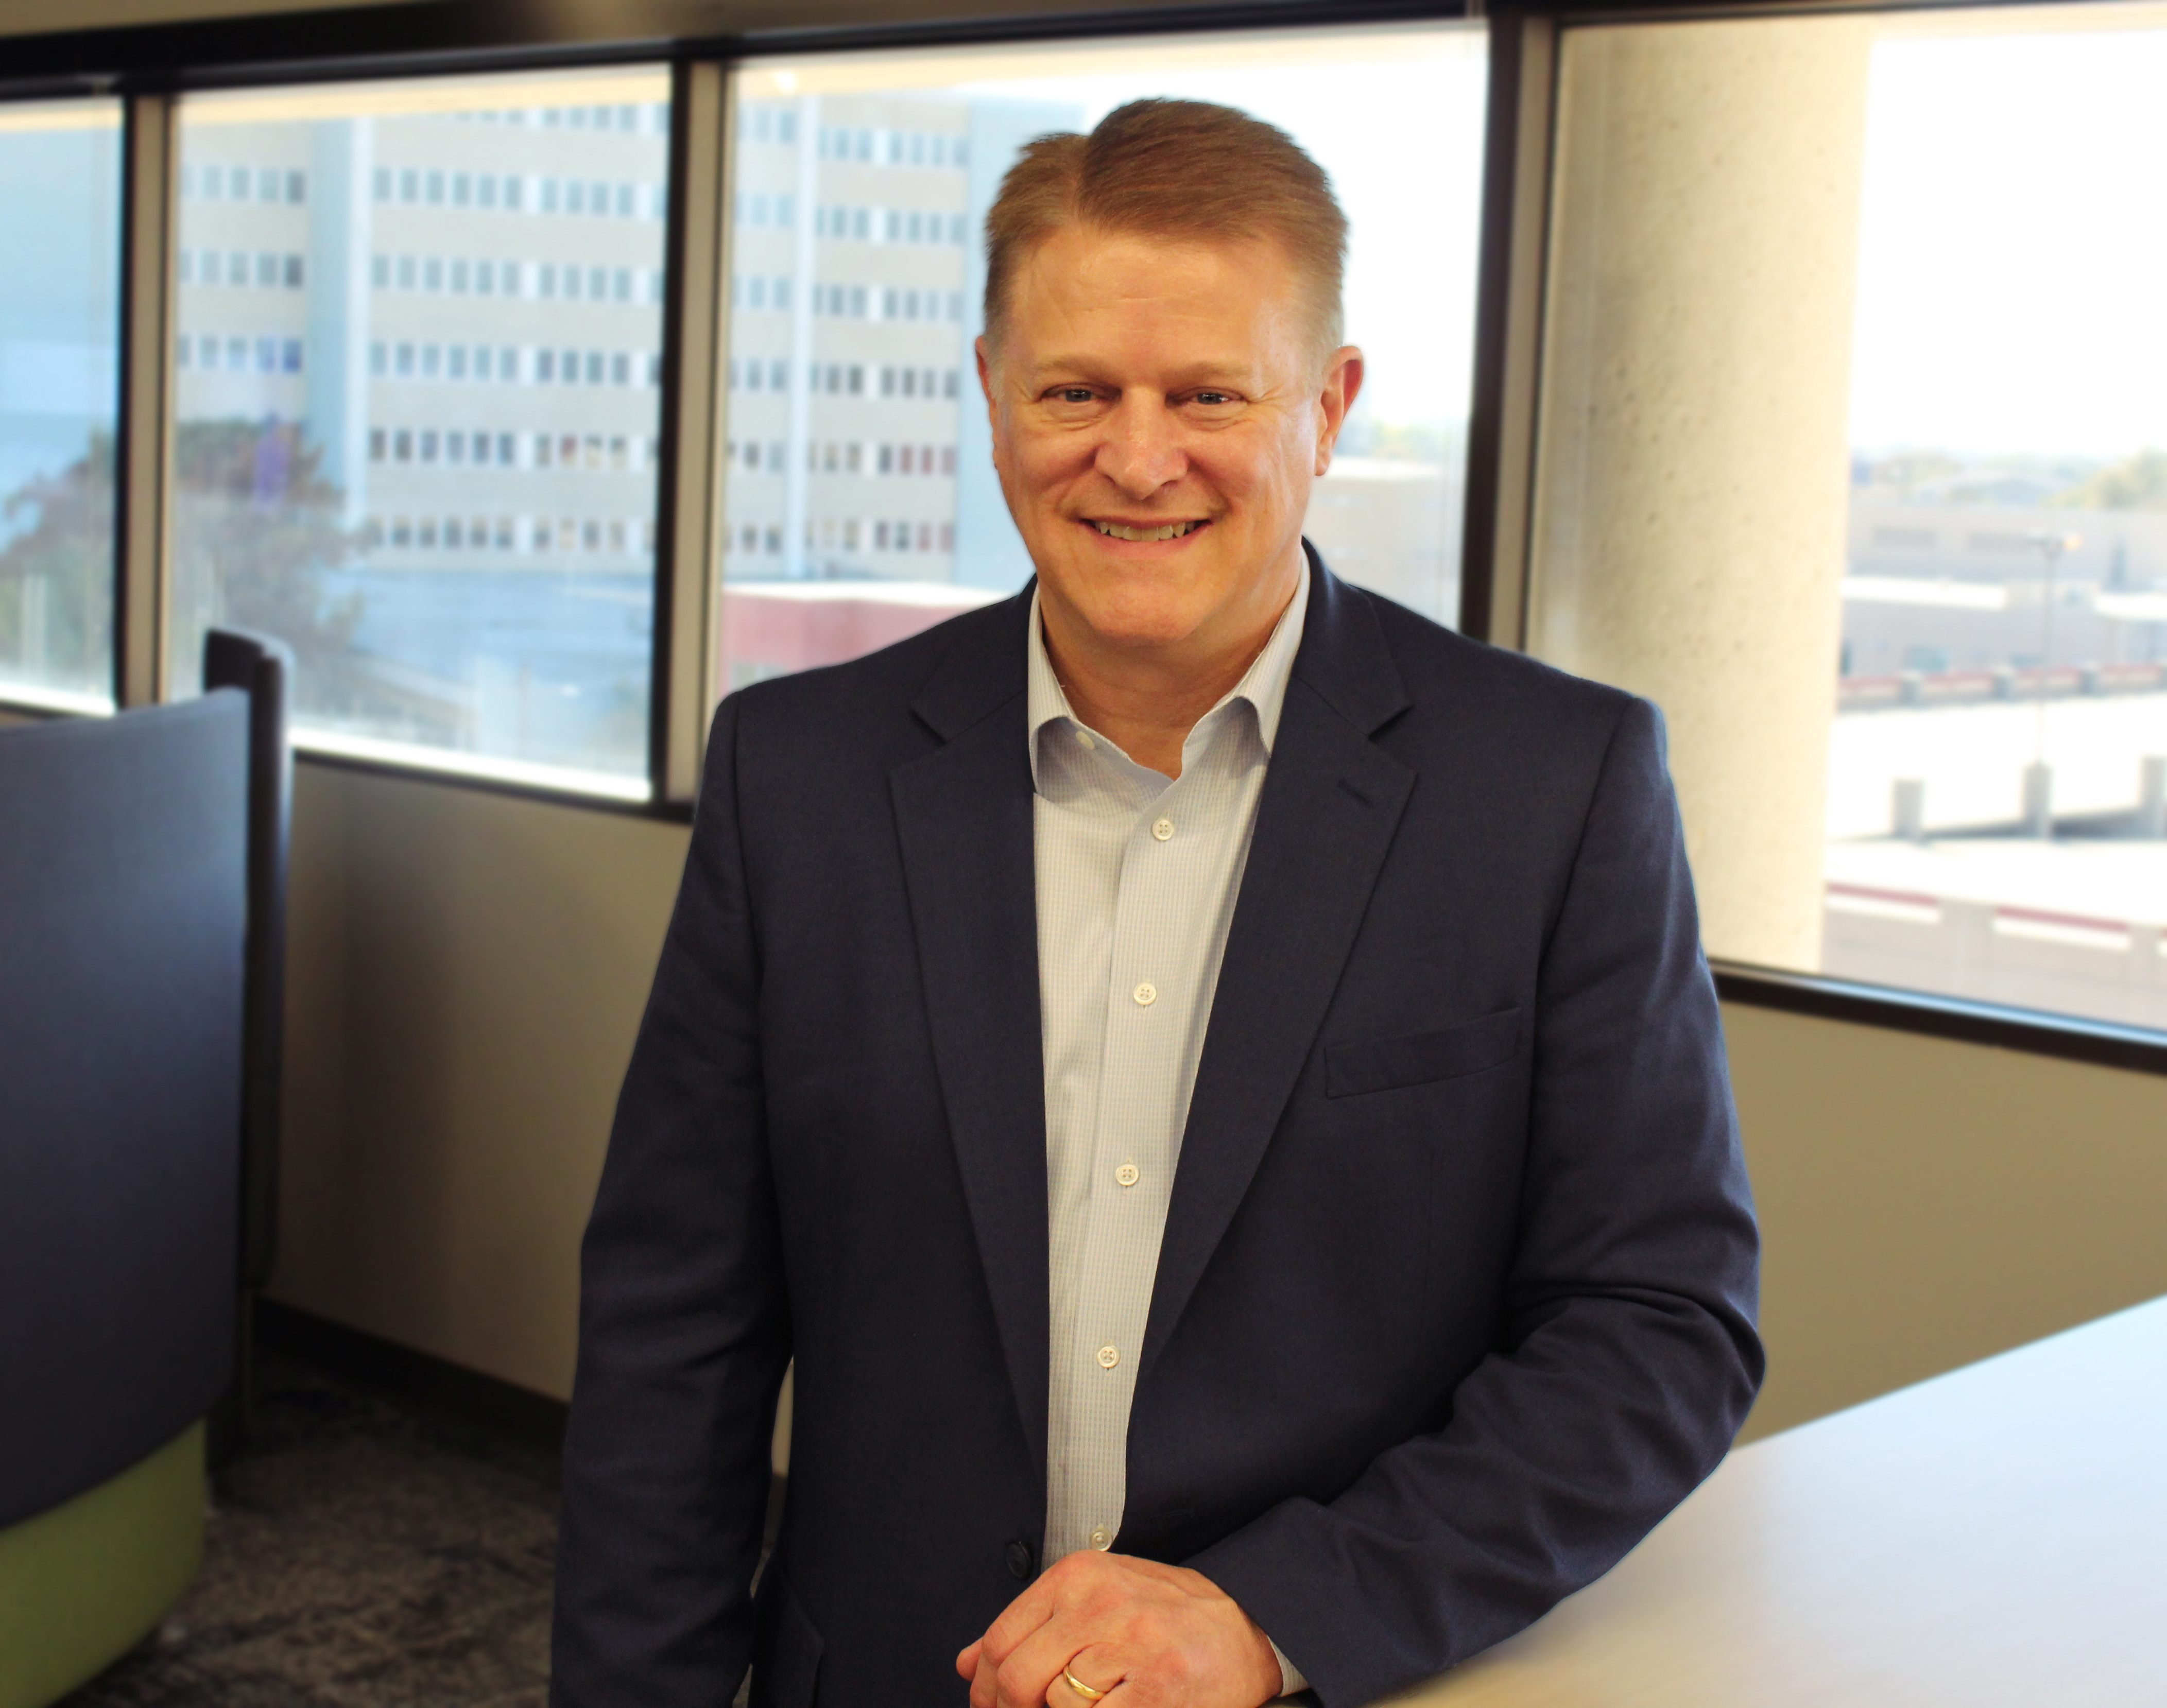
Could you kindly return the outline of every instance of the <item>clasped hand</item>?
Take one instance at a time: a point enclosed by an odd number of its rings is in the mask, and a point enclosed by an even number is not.
[[[1084,1708],[1088,1701],[1062,1682],[1064,1668],[1092,1689],[1106,1693],[1101,1708],[1257,1708],[1280,1695],[1281,1672],[1269,1640],[1238,1605],[1199,1572],[1131,1557],[1085,1551],[1060,1560],[1015,1600],[983,1637],[958,1654],[956,1671],[971,1682],[971,1708]]]

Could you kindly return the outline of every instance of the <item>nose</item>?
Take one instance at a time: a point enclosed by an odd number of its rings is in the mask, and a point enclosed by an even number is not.
[[[1106,418],[1105,431],[1094,463],[1098,472],[1126,496],[1140,502],[1148,500],[1163,487],[1180,479],[1187,471],[1187,458],[1179,444],[1179,422],[1163,397],[1126,392],[1117,407]]]

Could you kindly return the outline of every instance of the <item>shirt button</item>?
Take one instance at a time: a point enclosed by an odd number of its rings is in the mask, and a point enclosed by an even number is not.
[[[1120,1356],[1117,1348],[1110,1344],[1100,1346],[1096,1354],[1097,1363],[1103,1368],[1110,1370],[1117,1365]]]
[[[1134,1002],[1140,1007],[1148,1007],[1155,1002],[1158,994],[1153,984],[1145,981],[1136,985],[1132,993]]]
[[[1162,817],[1151,826],[1151,833],[1154,838],[1162,842],[1170,839],[1174,833],[1174,826],[1170,818]]]
[[[1115,1171],[1115,1177],[1118,1183],[1124,1187],[1134,1187],[1140,1178],[1140,1171],[1133,1161],[1122,1163]]]
[[[1093,750],[1095,746],[1094,739],[1088,731],[1079,729],[1075,732],[1077,743],[1086,750]]]
[[[1110,1533],[1102,1527],[1094,1529],[1090,1532],[1089,1539],[1090,1547],[1094,1550],[1105,1551],[1110,1548],[1112,1539]]]

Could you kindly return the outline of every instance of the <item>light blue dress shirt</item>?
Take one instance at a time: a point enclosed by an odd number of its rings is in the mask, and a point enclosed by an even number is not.
[[[1036,595],[1029,621],[1027,717],[1035,791],[1034,839],[1047,1146],[1050,1338],[1046,1562],[1081,1549],[1111,1547],[1125,1508],[1126,1431],[1160,1246],[1191,1095],[1264,780],[1306,614],[1307,574],[1243,679],[1195,725],[1184,743],[1179,780],[1140,764],[1076,718],[1046,650]],[[1280,1653],[1285,1691],[1305,1688],[1301,1674]]]

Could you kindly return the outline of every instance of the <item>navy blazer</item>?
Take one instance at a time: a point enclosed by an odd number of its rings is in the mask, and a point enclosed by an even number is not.
[[[1432,1676],[1517,1630],[1612,1565],[1719,1462],[1758,1387],[1756,1232],[1657,713],[1644,701],[1460,637],[1329,574],[1312,554],[1312,590],[1195,1081],[1135,1387],[1121,1552],[1195,1566],[1234,1597],[1338,1708]],[[684,882],[623,1095],[584,1253],[580,1355],[566,1451],[552,1701],[561,1708],[722,1708],[752,1662],[755,1705],[957,1708],[967,1695],[951,1665],[1041,1563],[1048,1376],[1048,1234],[1025,674],[1028,590],[865,658],[750,687],[718,710]],[[796,1359],[794,1438],[779,1543],[753,1606],[771,1422],[785,1363]]]

